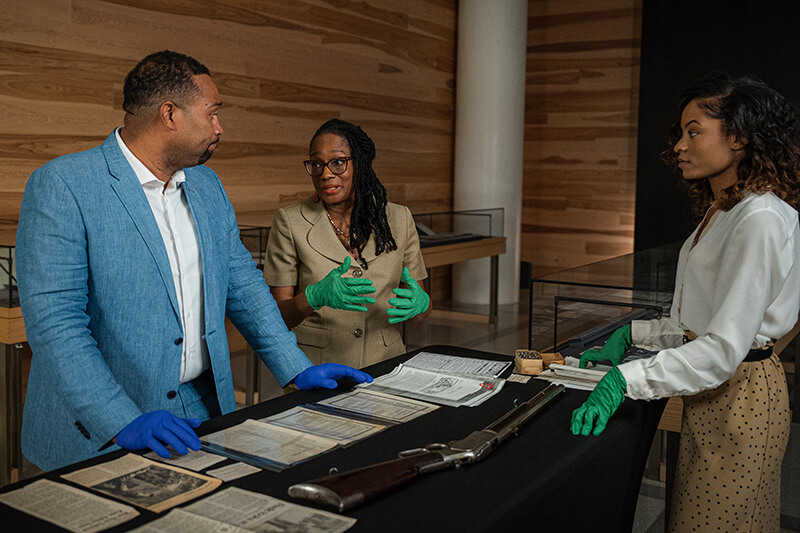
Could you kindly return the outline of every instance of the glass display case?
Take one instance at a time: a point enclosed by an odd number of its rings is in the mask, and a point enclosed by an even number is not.
[[[593,345],[618,327],[635,319],[654,318],[669,315],[673,294],[678,254],[682,242],[667,245],[629,254],[540,277],[531,279],[529,309],[529,348],[541,351],[560,350],[568,346],[580,351]]]
[[[424,248],[441,245],[478,240],[490,237],[502,237],[504,232],[504,208],[494,208],[492,209],[481,209],[422,214],[415,214],[414,219],[420,239],[420,246]]]

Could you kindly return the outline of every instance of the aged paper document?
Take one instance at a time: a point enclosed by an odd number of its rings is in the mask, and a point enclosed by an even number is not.
[[[149,510],[155,512],[161,512],[174,506],[191,500],[215,489],[222,484],[221,480],[206,476],[165,464],[158,463],[134,454],[128,454],[123,457],[70,473],[62,475],[64,479]]]
[[[366,389],[357,386],[353,391],[316,402],[315,408],[324,409],[335,414],[340,413],[350,417],[359,417],[372,421],[389,424],[398,424],[406,422],[435,410],[439,407],[429,403]]]
[[[234,487],[230,487],[184,508],[175,509],[165,516],[135,530],[134,533],[162,533],[178,531],[189,531],[193,533],[228,532],[232,533],[253,532],[330,533],[342,533],[356,523],[356,519],[283,501],[269,496]]]
[[[242,423],[201,437],[201,441],[210,445],[209,449],[216,452],[225,453],[230,450],[261,460],[265,468],[284,469],[292,465],[324,453],[338,445],[337,441],[291,429],[264,423],[249,418]]]
[[[346,445],[370,436],[384,429],[385,425],[375,424],[359,420],[355,420],[300,407],[295,407],[286,411],[260,420],[263,422],[289,428],[334,440],[340,445]]]
[[[0,502],[4,504],[73,532],[90,533],[107,529],[119,525],[141,514],[132,507],[113,501],[67,485],[46,479],[40,479],[16,490],[0,495]],[[8,523],[5,527],[12,527]]]

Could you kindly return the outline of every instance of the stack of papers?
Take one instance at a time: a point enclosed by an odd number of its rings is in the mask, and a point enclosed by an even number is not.
[[[549,369],[542,372],[536,376],[537,378],[564,385],[569,388],[580,390],[592,391],[596,385],[602,378],[613,367],[605,365],[600,365],[583,369],[579,368],[579,359],[574,357],[566,357],[564,365],[556,364],[550,365]]]
[[[506,362],[468,358],[425,352],[421,352],[405,363],[398,366],[389,374],[376,378],[372,383],[359,386],[370,390],[388,393],[454,407],[465,406],[473,407],[479,405],[502,390],[505,380],[497,377],[511,365],[511,361]]]

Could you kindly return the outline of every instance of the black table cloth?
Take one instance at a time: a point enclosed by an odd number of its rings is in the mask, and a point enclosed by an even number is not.
[[[502,527],[512,531],[630,531],[646,458],[665,402],[624,401],[600,437],[573,436],[569,430],[570,413],[584,401],[589,393],[568,389],[527,423],[520,431],[480,462],[460,468],[428,474],[346,514],[359,519],[351,531],[407,532],[412,531],[497,531]],[[463,438],[473,431],[486,427],[513,407],[515,399],[525,401],[543,389],[549,382],[532,378],[528,384],[507,382],[500,393],[478,407],[444,407],[407,423],[393,427],[346,448],[338,449],[279,473],[265,471],[223,484],[221,488],[235,486],[301,504],[306,502],[291,499],[286,492],[290,485],[326,475],[332,466],[344,471],[391,459],[401,451]],[[241,423],[248,418],[261,418],[340,393],[343,389],[336,391],[299,391],[207,421],[197,431],[201,435]],[[429,346],[364,369],[375,376],[390,372],[396,365],[421,351],[508,361],[508,356],[448,346]],[[19,524],[19,530],[60,531],[57,527],[0,504],[0,514],[6,524]],[[0,492],[13,490],[42,477],[68,483],[57,476],[127,453],[120,451],[5,487]],[[110,531],[126,531],[162,516],[139,508],[142,515]]]

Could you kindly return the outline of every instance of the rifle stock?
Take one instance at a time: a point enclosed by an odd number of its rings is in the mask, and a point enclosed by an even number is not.
[[[432,444],[420,449],[402,452],[399,458],[341,473],[337,473],[307,482],[293,485],[288,490],[289,495],[295,498],[304,499],[333,509],[341,513],[358,506],[381,495],[390,490],[423,474],[478,461],[484,457],[525,423],[536,413],[565,389],[563,385],[551,384],[531,399],[515,407],[483,430],[475,431],[465,438],[446,444]]]

